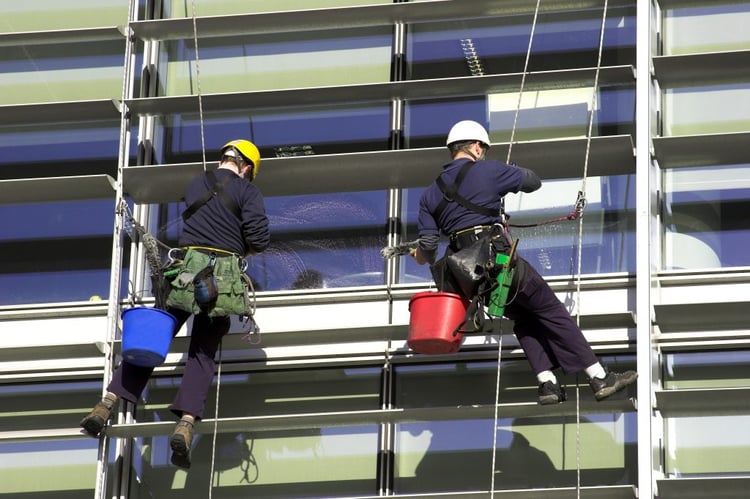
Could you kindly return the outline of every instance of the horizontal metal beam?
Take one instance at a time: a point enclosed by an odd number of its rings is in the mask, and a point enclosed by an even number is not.
[[[741,81],[745,83],[750,77],[750,50],[739,50],[737,51],[704,53],[681,55],[655,56],[652,60],[655,75],[662,88],[703,86],[711,84],[726,83],[733,81]]]
[[[709,302],[695,303],[661,304],[654,305],[656,323],[663,333],[686,331],[717,331],[737,329],[748,329],[748,310],[750,310],[750,302],[746,301],[737,302]]]
[[[665,390],[655,391],[656,403],[656,409],[660,411],[663,417],[725,416],[730,415],[750,415],[750,387],[734,388],[687,389]]]
[[[116,191],[116,181],[110,176],[105,174],[96,175],[23,179],[0,180],[0,204],[35,203],[88,200],[93,199],[114,198]]]
[[[376,83],[280,90],[203,94],[200,102],[205,112],[225,111],[230,112],[285,108],[295,110],[302,106],[355,104],[364,102],[389,104],[392,99],[414,100],[427,98],[472,96],[501,92],[516,92],[520,90],[523,77],[522,73],[508,74]],[[575,88],[593,85],[597,68],[580,68],[563,70],[530,72],[523,83],[525,92],[540,89]],[[125,101],[128,110],[135,115],[164,115],[199,112],[199,101],[197,95],[129,99]],[[634,68],[627,65],[600,68],[599,86],[634,84]]]
[[[113,26],[108,27],[86,28],[67,30],[35,31],[4,33],[0,34],[0,47],[20,46],[54,44],[86,43],[103,41],[124,40],[124,35],[120,28]]]
[[[206,419],[197,423],[195,429],[197,433],[209,434],[214,432],[215,422],[217,433],[253,431],[254,432],[305,429],[321,427],[375,425],[387,423],[400,423],[424,421],[448,421],[470,419],[493,419],[495,412],[495,405],[472,405],[453,407],[439,407],[330,412],[223,418],[217,422],[213,419]],[[576,416],[576,404],[572,403],[549,406],[542,406],[535,402],[497,405],[500,418]],[[149,422],[147,423],[119,424],[107,428],[106,434],[110,437],[150,437],[170,434],[174,427],[174,422]],[[580,414],[602,414],[630,412],[635,411],[635,403],[632,399],[597,401],[582,399],[580,403]]]
[[[744,164],[748,163],[747,145],[750,141],[750,132],[734,132],[732,133],[696,135],[688,135],[653,138],[654,153],[660,168],[673,168],[697,166],[707,166],[737,164]]]
[[[714,477],[710,478],[673,478],[656,480],[660,499],[725,499],[747,497],[750,490],[750,477]]]
[[[264,159],[264,166],[255,183],[266,197],[277,196],[382,190],[393,188],[425,187],[435,178],[449,158],[445,147],[406,150]],[[198,163],[154,166],[130,167],[123,171],[123,191],[136,202],[143,204],[177,202],[182,200],[186,186],[192,178],[203,171],[203,165]],[[543,179],[578,178],[582,175],[586,149],[586,138],[576,138],[523,142],[513,144],[513,162],[536,171]],[[631,174],[635,172],[635,157],[631,135],[593,137],[591,141],[588,176],[599,176]],[[488,157],[505,160],[508,144],[493,144]]]
[[[119,108],[119,103],[110,99],[77,101],[26,104],[4,105],[0,106],[0,126],[15,125],[33,125],[67,123],[77,123],[89,121],[96,121],[111,120],[112,126],[119,126],[121,116]]]
[[[472,19],[494,16],[529,15],[534,13],[537,4],[537,0],[472,0],[470,10],[462,0],[435,0],[422,2],[356,6],[259,13],[196,17],[194,27],[192,17],[132,22],[130,26],[138,38],[144,40],[163,40],[193,38],[195,29],[198,38],[238,35],[257,35],[290,32],[385,26],[397,23],[412,23],[442,21],[454,21],[458,19]],[[544,13],[588,9],[601,9],[601,2],[594,0],[565,1],[557,0],[553,2],[541,2],[538,9]],[[610,0],[610,7],[632,6],[632,0]]]

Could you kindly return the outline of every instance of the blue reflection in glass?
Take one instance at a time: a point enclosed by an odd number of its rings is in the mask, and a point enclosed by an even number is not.
[[[253,141],[259,148],[263,158],[299,155],[344,153],[388,149],[388,140],[390,133],[390,109],[387,103],[371,106],[315,108],[256,113],[251,116],[228,114],[217,116],[209,113],[204,118],[203,128],[208,161],[214,160],[219,148],[229,140],[243,138]],[[201,126],[197,115],[177,116],[163,128],[163,133],[170,138],[168,149],[160,160],[165,163],[180,163],[199,159],[201,155]]]
[[[0,218],[6,221],[0,229],[0,248],[9,258],[0,263],[0,305],[59,302],[84,301],[95,295],[107,299],[109,292],[112,240],[112,229],[114,222],[114,203],[112,199],[101,200],[19,205],[0,205]],[[126,273],[124,288],[127,282]]]
[[[381,191],[267,198],[266,206],[271,226],[272,241],[270,247],[263,253],[252,258],[247,272],[256,282],[260,290],[299,289],[384,284],[385,263],[379,252],[381,247],[385,245],[386,193]]]

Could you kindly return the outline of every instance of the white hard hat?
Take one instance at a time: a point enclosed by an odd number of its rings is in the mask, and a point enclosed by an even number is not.
[[[479,141],[489,148],[490,142],[488,134],[486,130],[482,125],[475,121],[469,120],[462,120],[453,125],[447,137],[446,145],[449,145],[455,142],[470,141]]]

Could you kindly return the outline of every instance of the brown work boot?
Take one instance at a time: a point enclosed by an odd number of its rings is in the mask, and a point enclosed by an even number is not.
[[[181,419],[177,424],[170,438],[170,445],[172,452],[171,461],[173,465],[183,468],[191,468],[190,452],[194,430],[194,424],[187,420]]]
[[[107,422],[111,417],[113,411],[114,403],[108,399],[104,398],[95,405],[90,414],[81,420],[80,425],[83,429],[85,433],[94,438],[98,438],[105,426]]]

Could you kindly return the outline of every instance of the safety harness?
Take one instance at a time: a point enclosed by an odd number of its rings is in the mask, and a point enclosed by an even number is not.
[[[237,203],[224,191],[224,187],[234,178],[230,175],[219,183],[214,171],[207,171],[205,175],[209,184],[209,189],[198,199],[189,206],[182,214],[183,221],[186,221],[213,197],[218,196],[225,208],[239,220],[241,221],[241,210]]]

